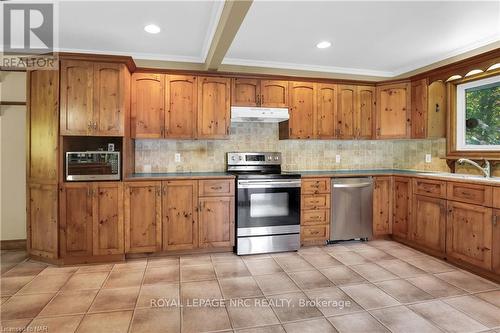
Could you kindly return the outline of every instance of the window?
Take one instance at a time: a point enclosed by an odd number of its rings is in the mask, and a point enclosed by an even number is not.
[[[500,75],[491,77],[457,85],[457,102],[456,106],[457,114],[456,118],[457,122],[456,127],[457,149],[461,151],[500,151]]]

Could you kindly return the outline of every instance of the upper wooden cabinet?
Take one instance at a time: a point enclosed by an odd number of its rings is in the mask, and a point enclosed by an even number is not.
[[[337,103],[338,86],[334,84],[325,84],[319,83],[317,86],[317,100],[316,133],[317,138],[322,139],[332,139],[336,137],[336,125]]]
[[[164,112],[165,103],[164,90],[164,75],[160,74],[133,73],[132,78],[131,109],[131,136],[135,138],[161,138],[164,134],[164,121],[165,117]]]
[[[165,86],[165,107],[166,111],[165,116],[165,131],[164,136],[167,138],[194,138],[196,134],[195,132],[196,126],[197,94],[197,78],[193,76],[171,75],[167,75]]]
[[[314,120],[316,109],[316,103],[317,99],[316,90],[316,83],[306,82],[289,82],[290,117],[288,124],[288,138],[299,139],[310,139],[314,137]]]
[[[60,72],[61,81],[60,98],[61,102],[60,109],[60,130],[62,135],[123,136],[129,101],[128,91],[129,77],[128,69],[122,64],[69,60],[62,60]]]
[[[339,85],[338,99],[337,122],[337,137],[341,139],[347,139],[354,138],[355,134],[355,118],[357,94],[357,87],[353,85]]]
[[[229,78],[215,77],[198,77],[198,92],[197,137],[208,139],[224,139],[229,136],[230,126],[230,97],[231,83]]]
[[[399,83],[397,84],[382,85],[377,87],[377,103],[375,121],[376,119],[376,130],[375,137],[378,139],[410,138],[411,130],[411,87],[410,83]]]
[[[255,107],[259,106],[266,107],[288,107],[288,81],[265,80],[246,78],[234,78],[232,81],[232,97],[231,106],[246,106]]]
[[[384,176],[380,177],[375,177],[374,181],[373,200],[373,232],[374,236],[378,236],[390,234],[392,229],[392,177]]]
[[[375,87],[369,86],[357,86],[357,95],[355,113],[355,122],[354,120],[355,128],[354,132],[355,134],[355,138],[360,139],[371,139],[373,136],[373,118],[375,113],[376,103],[376,92]]]
[[[429,85],[426,79],[411,81],[411,138],[441,138],[446,136],[446,107],[445,103],[446,97],[446,85],[441,81],[436,81]]]
[[[421,80],[413,81],[411,83],[411,138],[426,138],[427,134],[427,115],[428,97],[427,82],[426,78]]]
[[[289,107],[288,97],[289,99],[288,87],[289,89],[288,81],[270,80],[261,80],[260,85],[260,90],[261,94],[260,105],[264,107]]]

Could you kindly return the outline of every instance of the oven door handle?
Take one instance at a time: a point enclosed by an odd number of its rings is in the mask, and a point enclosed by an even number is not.
[[[295,180],[291,181],[238,181],[238,188],[247,188],[251,189],[252,188],[300,188],[301,184],[300,180]]]

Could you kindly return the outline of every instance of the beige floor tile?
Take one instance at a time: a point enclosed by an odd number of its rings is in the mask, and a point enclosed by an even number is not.
[[[100,289],[110,272],[94,272],[92,273],[84,273],[80,274],[78,273],[73,275],[64,286],[61,290],[81,290],[96,289]]]
[[[283,271],[279,265],[271,258],[264,258],[266,259],[256,260],[252,260],[246,261],[246,264],[248,269],[252,275],[262,275],[283,272]]]
[[[427,302],[410,305],[409,308],[421,315],[424,318],[433,323],[447,332],[452,332],[456,333],[463,332],[476,332],[489,329],[488,328],[447,304],[438,300],[435,301]]]
[[[148,267],[146,270],[143,283],[146,284],[167,283],[174,282],[178,282],[180,273],[179,266],[175,264],[168,265],[161,267]]]
[[[401,259],[405,259],[414,257],[418,257],[424,255],[420,252],[406,247],[394,247],[389,251],[391,255],[397,258]]]
[[[141,259],[137,260],[131,260],[124,263],[118,263],[114,265],[113,270],[114,271],[122,271],[139,270],[143,270],[146,268],[147,264],[147,260],[145,259]]]
[[[280,325],[274,325],[272,326],[258,327],[254,328],[242,329],[237,330],[234,332],[241,333],[285,333],[285,332],[284,328]]]
[[[329,317],[327,316],[339,315],[356,312],[364,311],[362,307],[357,304],[356,302],[340,289],[336,287],[330,287],[330,288],[310,290],[305,292],[311,301],[315,302],[316,307],[322,312],[324,316]]]
[[[205,281],[199,281],[182,283],[180,287],[181,301],[182,299],[183,304],[191,304],[198,299],[213,300],[218,299],[222,299],[222,294],[217,280],[209,280]]]
[[[251,275],[243,261],[229,261],[215,262],[214,265],[215,271],[218,278],[227,278],[238,277],[249,276]]]
[[[394,257],[383,251],[372,247],[372,248],[354,251],[359,254],[365,258],[373,262],[377,262],[383,260],[388,260],[395,259]]]
[[[40,312],[39,316],[50,316],[65,315],[85,313],[89,308],[95,298],[97,294],[98,290],[85,290],[81,291],[76,291],[62,292],[56,295],[44,309]]]
[[[232,261],[235,262],[242,261],[242,259],[234,253],[232,252],[223,252],[221,253],[214,253],[210,255],[213,263],[222,262]]]
[[[336,333],[337,331],[328,320],[324,318],[319,318],[321,319],[316,319],[310,320],[291,323],[284,324],[284,327],[287,333],[320,333],[318,332],[325,333]]]
[[[240,277],[224,279],[219,280],[223,295],[225,299],[234,298],[251,297],[258,296],[262,296],[263,294],[253,277],[250,276],[246,277]]]
[[[182,310],[182,333],[190,333],[205,332],[227,330],[231,329],[230,321],[225,307],[184,307]]]
[[[100,272],[104,272],[111,271],[114,265],[112,264],[100,264],[98,265],[92,265],[80,266],[77,272],[78,273],[83,273]]]
[[[331,253],[332,256],[336,259],[341,262],[345,265],[349,266],[353,265],[366,264],[370,263],[370,261],[357,253],[352,251],[342,251],[344,252]]]
[[[166,267],[175,266],[178,268],[180,264],[180,261],[179,257],[173,256],[169,256],[171,257],[167,257],[149,258],[148,261],[147,266],[148,268],[153,267]]]
[[[375,283],[375,285],[397,300],[402,303],[418,302],[419,301],[429,300],[434,297],[418,288],[412,284],[405,280],[399,279],[397,280],[384,281]]]
[[[156,332],[169,333],[176,333],[180,332],[180,308],[158,308],[148,309],[137,309],[134,314],[129,333],[152,333]]]
[[[2,304],[6,302],[10,297],[11,296],[3,296],[1,297],[0,298],[0,304]]]
[[[328,319],[335,327],[340,333],[368,333],[366,332],[375,333],[389,333],[389,330],[388,330],[367,312],[361,312],[363,313],[358,313],[339,316],[329,317]]]
[[[234,329],[279,324],[279,320],[274,313],[271,307],[265,298],[248,298],[246,299],[233,300],[227,303],[227,309]]]
[[[25,276],[36,275],[46,268],[48,266],[47,264],[30,261],[25,261],[17,265],[2,275],[2,279],[4,277],[21,276]]]
[[[417,257],[412,257],[404,259],[404,261],[429,273],[439,273],[451,271],[455,270],[455,267],[436,259],[426,256],[419,256]]]
[[[3,320],[21,319],[28,318],[34,318],[52,298],[54,294],[46,294],[36,294],[13,296],[5,303],[1,307],[0,318]]]
[[[178,283],[166,283],[164,284],[142,285],[137,302],[136,307],[140,308],[161,307],[180,307],[180,297],[179,292],[180,288]]]
[[[300,289],[306,290],[311,289],[324,288],[333,286],[332,282],[322,274],[316,270],[314,271],[303,271],[299,272],[289,273],[290,278],[298,285]]]
[[[135,307],[137,299],[139,292],[139,287],[126,287],[128,288],[110,289],[101,289],[95,299],[89,311],[90,312],[112,311],[133,309]]]
[[[371,282],[383,281],[385,280],[396,279],[399,277],[377,265],[373,263],[368,263],[370,264],[354,265],[349,267],[360,275],[367,280]]]
[[[198,265],[212,264],[211,256],[209,254],[205,254],[203,255],[189,255],[181,256],[180,258],[180,262],[181,266]]]
[[[469,292],[478,292],[490,290],[498,288],[499,286],[478,276],[462,271],[455,271],[447,272],[443,273],[435,274],[435,276],[455,286],[463,289]]]
[[[26,329],[27,332],[36,332],[41,328],[41,332],[60,333],[70,333],[75,332],[83,317],[83,315],[74,315],[72,316],[49,317],[41,318],[35,318],[29,325]]]
[[[274,258],[269,254],[254,254],[252,255],[248,255],[240,256],[244,262],[249,262],[255,260],[267,259]]]
[[[13,295],[23,287],[35,278],[34,274],[33,276],[18,276],[6,277],[2,276],[0,280],[0,288],[1,294],[2,296],[7,295]]]
[[[309,270],[314,270],[315,268],[305,260],[297,254],[293,253],[289,254],[280,256],[276,256],[275,259],[279,265],[283,268],[284,271],[289,272]]]
[[[420,275],[426,274],[426,272],[422,270],[399,259],[395,259],[393,260],[385,260],[377,261],[376,263],[388,271],[402,278],[407,278],[414,277]]]
[[[357,284],[362,283],[367,281],[353,270],[346,266],[338,266],[325,269],[319,270],[329,279],[336,285],[341,286],[339,285]]]
[[[120,288],[137,287],[141,285],[144,274],[144,270],[133,270],[119,271],[113,270],[109,276],[103,287],[104,288]]]
[[[40,275],[46,275],[63,274],[67,274],[74,273],[80,268],[76,266],[69,267],[65,267],[49,266],[42,271],[41,270]]]
[[[493,328],[500,327],[500,309],[492,304],[485,301],[479,298],[472,296],[460,296],[460,297],[445,299],[444,301],[455,308],[465,313],[475,320],[488,327]]]
[[[335,245],[328,245],[324,247],[322,247],[322,250],[330,254],[335,253],[351,251],[353,250],[349,248],[338,244],[333,244]]]
[[[63,274],[49,275],[39,275],[30,282],[23,287],[17,294],[22,294],[45,293],[54,293],[60,290],[68,280],[72,274],[64,273]]]
[[[208,280],[212,280],[216,278],[215,272],[213,268],[212,264],[193,265],[183,266],[182,263],[182,257],[181,260],[181,282],[195,281]]]
[[[474,295],[500,308],[500,290],[496,290],[494,291],[486,292]]]
[[[94,333],[98,332],[115,333],[127,333],[132,316],[133,311],[120,311],[118,312],[97,313],[91,314],[87,314],[82,321],[77,331],[79,333]]]
[[[353,300],[367,310],[377,308],[389,306],[399,305],[400,303],[396,300],[378,288],[373,285],[369,284],[360,284],[358,285],[353,285],[340,287],[343,291],[349,295]]]
[[[367,243],[358,241],[346,241],[348,242],[343,242],[342,245],[349,249],[353,251],[360,251],[373,249],[374,248]]]
[[[309,298],[302,292],[298,292],[294,293],[275,295],[268,297],[271,302],[271,306],[281,322],[285,322],[296,321],[305,319],[321,317],[322,313],[312,304],[309,302]]]
[[[317,268],[325,268],[343,265],[342,263],[331,256],[324,252],[319,252],[321,253],[309,254],[311,253],[303,254],[302,253],[302,257],[308,262],[312,265]]]
[[[438,333],[442,331],[428,321],[409,309],[403,306],[393,307],[370,311],[373,316],[374,316],[393,332],[403,333],[408,332],[408,333],[423,332],[434,332]]]
[[[254,278],[262,291],[266,295],[284,293],[296,291],[299,291],[299,289],[294,282],[290,279],[286,273],[278,273],[274,274],[258,276],[255,276]]]
[[[18,319],[16,320],[1,320],[0,323],[0,331],[3,332],[23,332],[23,331],[32,320],[33,319]]]
[[[300,249],[295,252],[302,256],[305,255],[323,254],[325,253],[323,250],[324,247],[322,246],[308,246],[304,247],[298,248]]]
[[[462,295],[466,293],[464,290],[457,288],[438,278],[432,275],[421,275],[417,277],[406,279],[411,283],[434,297],[446,297],[453,296]]]

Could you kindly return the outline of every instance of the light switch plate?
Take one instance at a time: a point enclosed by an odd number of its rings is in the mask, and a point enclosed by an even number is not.
[[[431,154],[426,154],[425,157],[425,161],[426,163],[430,163],[432,162],[432,158]]]
[[[337,164],[341,162],[341,156],[340,155],[336,155],[335,158],[335,160]]]
[[[176,163],[180,163],[181,161],[181,154],[179,153],[175,153],[175,161]]]

